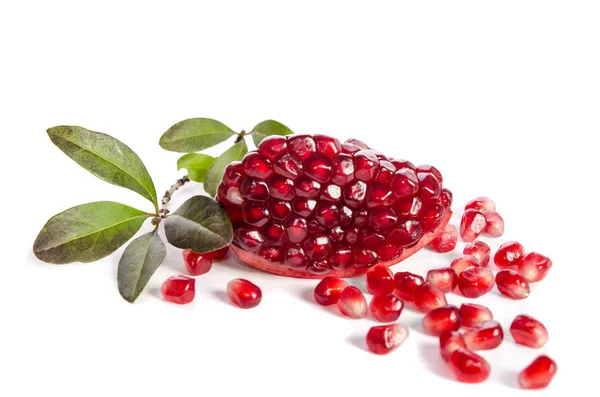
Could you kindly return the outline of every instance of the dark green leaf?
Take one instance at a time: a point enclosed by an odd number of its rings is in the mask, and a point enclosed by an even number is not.
[[[242,140],[217,157],[212,165],[209,169],[205,178],[204,185],[204,190],[213,197],[216,195],[216,191],[224,173],[225,168],[233,161],[240,161],[248,151],[248,149],[244,139]]]
[[[159,145],[166,150],[178,152],[196,152],[213,146],[228,139],[236,133],[225,125],[218,121],[205,118],[192,118],[180,122],[174,125],[160,137]]]
[[[163,261],[166,255],[166,247],[156,232],[150,232],[139,237],[132,241],[123,253],[118,266],[118,286],[121,296],[126,300],[130,302],[134,302],[145,287],[153,274]]]
[[[225,247],[232,241],[233,231],[230,219],[227,213],[215,200],[205,196],[194,196],[188,200],[165,220],[165,232],[168,242],[177,247],[184,249],[189,248],[198,253],[210,252]]]
[[[109,135],[92,131],[76,126],[58,126],[46,130],[53,143],[72,159],[88,171],[106,182],[133,190],[149,200],[157,207],[157,198],[154,184],[147,170],[138,155],[123,143]]]
[[[272,135],[289,135],[293,133],[288,127],[274,120],[265,120],[254,127],[251,133],[255,144],[257,147],[263,139],[267,136]]]
[[[193,181],[198,182],[204,182],[205,177],[208,170],[215,160],[215,158],[211,156],[203,154],[194,153],[190,153],[183,156],[178,160],[177,164],[178,170],[184,168],[188,170],[188,178]]]
[[[86,263],[95,261],[109,255],[125,243],[139,230],[145,219],[152,215],[120,203],[105,201],[84,204],[71,208],[51,218],[43,228],[37,237],[32,250],[38,258],[45,262],[58,264],[69,263],[77,261]]]

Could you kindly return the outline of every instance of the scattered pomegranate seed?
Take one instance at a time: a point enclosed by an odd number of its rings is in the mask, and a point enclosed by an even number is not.
[[[486,219],[486,226],[484,230],[484,233],[490,236],[495,237],[501,237],[504,233],[504,221],[497,211],[489,210],[491,211],[484,211],[484,215]]]
[[[377,265],[370,269],[366,274],[367,289],[370,293],[375,295],[380,294],[386,295],[392,293],[395,287],[394,275],[388,267],[384,265]]]
[[[480,267],[473,267],[475,268],[470,268],[460,273],[458,277],[458,283],[457,285],[460,292],[463,296],[470,298],[477,298],[489,292],[494,287],[494,274],[489,269]]]
[[[476,258],[479,264],[479,266],[484,267],[488,266],[490,259],[490,254],[491,250],[488,244],[484,242],[480,241],[475,241],[470,243],[465,246],[463,250],[463,254],[472,256]]]
[[[165,300],[179,304],[186,304],[192,302],[195,296],[195,279],[184,275],[177,275],[168,278],[161,286],[161,293]]]
[[[461,333],[457,331],[446,331],[441,334],[439,339],[441,355],[445,361],[449,360],[451,355],[459,348],[467,348],[463,337]]]
[[[451,263],[450,267],[454,270],[457,275],[459,275],[464,271],[470,268],[479,267],[479,262],[476,257],[469,255],[464,255],[454,259]]]
[[[435,251],[440,253],[444,253],[452,251],[456,246],[458,238],[458,231],[454,225],[448,224],[440,234],[430,243],[430,247]]]
[[[460,226],[460,235],[462,239],[466,242],[470,242],[474,241],[478,238],[485,228],[487,223],[486,219],[483,213],[474,209],[467,209],[463,215]]]
[[[376,295],[371,299],[369,307],[371,314],[375,320],[382,322],[392,322],[398,319],[403,309],[404,305],[403,301],[391,294],[385,295]]]
[[[485,197],[481,196],[483,197],[478,197],[468,202],[465,207],[465,210],[472,209],[480,211],[484,211],[495,210],[496,206],[494,202],[490,199],[487,197]]]
[[[513,321],[510,327],[510,332],[516,343],[535,348],[539,348],[543,346],[547,343],[549,338],[548,331],[542,323],[534,318],[526,315],[518,315]]]
[[[227,286],[227,294],[232,303],[239,307],[244,309],[256,307],[261,301],[262,297],[262,293],[259,287],[245,279],[237,278],[230,281]]]
[[[450,292],[456,287],[458,278],[455,271],[450,267],[445,268],[433,269],[428,271],[426,277],[426,281],[434,288],[444,293]]]
[[[430,335],[437,336],[441,335],[444,331],[457,331],[461,326],[461,318],[458,307],[451,305],[446,305],[429,311],[423,318],[422,323],[425,333]]]
[[[451,354],[449,361],[450,368],[459,381],[465,383],[479,383],[484,381],[489,377],[490,371],[490,366],[482,357],[467,349],[460,347]]]
[[[530,283],[534,282],[538,282],[545,278],[552,265],[552,261],[547,257],[535,252],[530,252],[521,257],[518,264],[519,271]]]
[[[408,272],[399,272],[394,275],[395,289],[394,293],[402,300],[406,302],[412,302],[413,298],[413,294],[416,287],[423,284],[425,280],[421,276]]]
[[[463,303],[460,308],[460,312],[462,320],[462,325],[468,327],[473,327],[487,321],[493,320],[493,315],[491,311],[485,306],[477,304],[469,303]]]
[[[409,330],[405,325],[396,323],[394,324],[372,327],[368,332],[366,338],[367,345],[370,351],[376,354],[387,354],[399,347],[409,336]]]
[[[506,268],[516,266],[519,264],[520,258],[524,255],[525,251],[524,247],[519,243],[515,241],[509,241],[502,244],[499,248],[494,257],[494,263],[500,268]]]
[[[517,272],[512,270],[503,270],[498,272],[495,279],[498,290],[504,295],[512,299],[518,300],[527,298],[530,293],[530,289],[528,281],[523,276]]]
[[[331,305],[337,303],[342,292],[347,286],[348,288],[348,283],[345,281],[336,277],[327,276],[320,281],[315,288],[314,293],[314,297],[318,304],[325,306]]]
[[[212,266],[212,260],[206,257],[205,255],[196,253],[190,249],[184,249],[183,254],[184,262],[189,274],[193,276],[198,276],[206,273],[211,270]]]
[[[472,350],[490,350],[496,348],[502,343],[504,336],[502,326],[496,321],[487,321],[465,330],[463,337],[468,348]]]
[[[543,355],[538,357],[526,368],[518,375],[518,382],[523,389],[541,389],[547,387],[557,372],[557,365],[550,357]]]
[[[418,285],[414,288],[412,301],[415,308],[421,312],[426,313],[434,309],[447,305],[447,301],[445,295],[441,292],[433,288],[429,283],[425,282],[425,283]]]
[[[363,294],[359,289],[353,286],[349,286],[344,289],[340,295],[339,299],[337,303],[341,313],[348,317],[355,319],[365,318],[367,314],[367,303]]]

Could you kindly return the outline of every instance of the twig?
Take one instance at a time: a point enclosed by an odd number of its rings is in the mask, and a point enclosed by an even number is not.
[[[170,212],[167,207],[167,206],[171,199],[173,194],[182,186],[186,183],[190,181],[187,175],[179,179],[178,179],[176,183],[171,186],[169,190],[166,191],[161,201],[161,208],[158,212],[158,215],[152,219],[152,225],[158,225],[161,221],[161,220],[166,218]]]

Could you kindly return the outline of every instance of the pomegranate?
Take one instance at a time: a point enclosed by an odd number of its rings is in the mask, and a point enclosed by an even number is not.
[[[501,237],[504,233],[504,221],[500,214],[493,210],[488,211],[484,211],[483,213],[485,217],[486,221],[486,226],[484,230],[484,234],[486,234],[492,237]]]
[[[348,287],[348,283],[345,281],[338,278],[334,277],[327,276],[320,281],[315,288],[314,293],[314,297],[317,303],[321,305],[326,306],[331,305],[337,303],[341,294],[346,287]]]
[[[165,300],[179,304],[186,304],[192,302],[195,296],[195,279],[184,275],[179,275],[168,278],[161,286],[161,292]]]
[[[366,274],[367,289],[370,293],[374,295],[381,294],[385,295],[389,294],[393,292],[395,287],[394,275],[388,267],[382,265],[378,265],[371,268]]]
[[[548,332],[542,323],[534,318],[526,315],[518,315],[513,321],[510,327],[510,332],[516,343],[535,348],[539,348],[545,345],[548,341],[549,337]]]
[[[421,276],[408,272],[399,272],[394,275],[395,287],[394,294],[402,300],[406,302],[413,302],[413,294],[416,287],[422,285],[425,281]]]
[[[519,261],[518,266],[519,273],[520,273],[531,283],[540,281],[545,278],[549,270],[552,266],[552,261],[547,257],[535,252],[531,252],[522,256]]]
[[[530,289],[528,281],[523,276],[517,272],[512,270],[503,270],[498,272],[495,279],[498,290],[505,296],[517,300],[524,299],[528,297],[530,293]]]
[[[431,249],[439,253],[444,253],[452,251],[456,247],[458,238],[458,232],[455,226],[448,223],[443,230],[436,238],[431,241],[430,245]]]
[[[468,348],[472,350],[489,350],[494,349],[502,343],[504,336],[503,330],[500,324],[495,321],[486,321],[473,327],[467,328],[463,334],[463,337]]]
[[[521,258],[525,252],[524,246],[515,241],[509,241],[502,244],[497,251],[494,257],[494,261],[497,267],[502,268],[507,268],[516,267],[519,263]]]
[[[449,361],[450,368],[458,380],[465,383],[479,383],[484,381],[489,377],[490,371],[490,366],[482,357],[467,349],[460,347],[451,354]]]
[[[480,267],[472,267],[460,273],[458,277],[458,283],[457,285],[460,292],[463,296],[470,298],[477,298],[487,293],[493,288],[495,280],[494,275],[489,269]]]
[[[227,286],[227,294],[231,302],[237,306],[244,309],[256,307],[261,302],[262,296],[262,292],[258,286],[245,279],[238,278],[230,281]]]
[[[461,326],[461,318],[458,307],[451,305],[446,305],[429,311],[423,318],[422,323],[425,333],[430,335],[437,336],[441,335],[444,331],[457,331]]]
[[[482,305],[470,303],[463,303],[460,308],[460,312],[463,326],[468,327],[473,327],[490,320],[493,320],[493,315],[491,311],[486,307]]]
[[[557,371],[557,365],[550,357],[543,355],[538,357],[526,368],[518,375],[518,382],[523,389],[539,389],[547,387],[550,382],[551,382]]]
[[[488,244],[484,242],[480,241],[475,241],[466,245],[463,250],[463,254],[472,256],[476,258],[479,264],[479,266],[484,267],[488,266],[490,259],[490,254],[491,250]]]
[[[444,331],[440,336],[439,340],[440,344],[440,350],[441,354],[445,361],[449,360],[452,353],[460,348],[467,348],[463,337],[461,333],[457,331]]]
[[[368,332],[366,338],[366,343],[370,351],[376,354],[387,354],[399,347],[409,336],[409,328],[402,324],[397,323],[395,324],[385,325],[372,327]]]
[[[496,205],[492,200],[487,197],[482,196],[474,199],[468,202],[465,206],[465,210],[473,209],[479,211],[488,211],[496,209]]]
[[[436,269],[429,270],[426,276],[426,281],[434,288],[444,293],[450,292],[456,287],[458,280],[456,273],[451,267]]]
[[[462,239],[466,242],[473,242],[479,237],[486,227],[487,223],[486,219],[483,213],[477,210],[473,209],[469,209],[465,211],[461,220],[460,229],[460,235]]]
[[[398,319],[403,309],[404,305],[403,301],[391,294],[385,295],[376,295],[370,300],[369,309],[374,319],[380,322],[392,322]]]
[[[340,312],[346,316],[355,319],[365,318],[367,314],[367,302],[362,292],[357,288],[353,286],[349,286],[344,289],[340,295],[337,304]]]

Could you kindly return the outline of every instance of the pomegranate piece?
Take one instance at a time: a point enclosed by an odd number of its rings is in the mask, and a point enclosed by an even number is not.
[[[478,197],[468,202],[465,206],[465,210],[472,209],[479,211],[485,211],[496,210],[496,205],[492,200],[487,197],[481,196],[483,197]]]
[[[440,253],[444,253],[452,251],[456,246],[458,238],[458,232],[455,226],[448,224],[443,230],[430,244],[430,248],[436,252]]]
[[[519,243],[515,241],[509,241],[502,244],[499,248],[494,257],[494,262],[498,268],[508,268],[517,266],[520,262],[520,258],[524,255],[525,251],[524,247]]]
[[[403,309],[404,305],[403,301],[391,294],[384,295],[380,294],[381,295],[376,295],[370,300],[369,309],[374,319],[380,322],[393,322],[398,319]]]
[[[176,275],[178,276],[173,276],[164,281],[161,287],[161,292],[164,299],[171,302],[179,304],[186,304],[192,302],[195,296],[195,279],[184,275]]]
[[[416,287],[422,285],[425,281],[421,276],[408,272],[399,272],[394,275],[395,289],[394,293],[402,300],[406,302],[412,302],[413,298],[414,291]]]
[[[449,361],[449,367],[454,374],[458,381],[465,383],[480,383],[484,381],[489,377],[490,371],[490,366],[482,357],[467,349],[460,347],[451,354]]]
[[[184,262],[189,274],[193,276],[198,276],[207,273],[212,267],[212,260],[206,257],[205,255],[196,253],[190,249],[184,249],[183,254]]]
[[[510,327],[510,332],[516,343],[533,348],[540,348],[546,344],[549,338],[548,331],[542,323],[534,318],[526,315],[518,315],[513,321]]]
[[[419,311],[426,313],[434,309],[447,305],[447,301],[445,295],[441,292],[433,288],[429,283],[426,282],[420,285],[419,285],[414,288],[412,302],[415,308]]]
[[[459,309],[453,305],[446,305],[429,311],[423,318],[422,323],[425,333],[434,336],[439,336],[446,331],[455,331],[460,328],[462,323]]]
[[[493,288],[495,280],[494,275],[489,269],[480,267],[474,267],[463,271],[458,276],[458,283],[457,285],[460,292],[463,296],[470,298],[477,298],[487,293]]]
[[[454,270],[457,275],[459,275],[464,271],[470,268],[479,267],[479,261],[474,257],[470,255],[464,255],[454,259],[451,263],[450,267]]]
[[[552,261],[547,257],[535,252],[531,252],[522,256],[519,261],[518,266],[519,272],[531,283],[540,281],[545,278],[552,265]]]
[[[461,315],[462,325],[466,327],[473,327],[478,325],[487,321],[493,320],[493,315],[491,311],[485,306],[477,304],[469,303],[465,303],[461,305],[459,310]]]
[[[484,211],[484,215],[486,219],[486,226],[484,230],[484,234],[486,234],[492,237],[501,237],[504,233],[504,219],[500,216],[498,212],[492,210],[490,211]]]
[[[444,293],[450,292],[457,286],[458,278],[455,271],[450,267],[445,268],[433,269],[428,271],[426,278],[426,281],[434,288]]]
[[[557,372],[557,365],[550,357],[543,355],[538,357],[526,368],[518,375],[518,382],[523,389],[541,389],[547,387]]]
[[[439,340],[440,344],[440,351],[442,356],[445,361],[449,360],[452,353],[460,348],[467,348],[463,337],[461,333],[457,331],[445,331],[441,333]]]
[[[475,326],[468,328],[463,333],[463,337],[467,346],[471,350],[489,350],[494,349],[502,343],[504,337],[503,330],[500,324],[496,321],[490,320],[492,321],[486,321]]]
[[[347,286],[348,288],[348,283],[345,281],[336,277],[327,276],[320,281],[315,288],[314,293],[314,297],[317,302],[321,305],[326,306],[331,305],[337,303],[342,292]]]
[[[337,303],[340,311],[346,316],[355,319],[365,318],[367,314],[367,303],[365,297],[359,289],[353,286],[349,286],[344,289],[340,295]]]
[[[479,264],[479,266],[484,267],[488,266],[490,259],[490,254],[491,250],[488,244],[484,242],[480,241],[475,241],[466,245],[463,250],[463,254],[472,256],[476,258]]]
[[[466,242],[472,242],[476,240],[484,230],[486,228],[487,222],[485,217],[483,213],[474,209],[469,209],[465,211],[461,220],[460,229],[460,235],[462,239]]]
[[[396,323],[398,324],[394,324],[372,327],[368,332],[366,338],[366,343],[370,351],[376,354],[387,354],[399,347],[409,336],[409,330],[405,325]]]
[[[248,280],[240,278],[237,278],[230,281],[227,286],[227,294],[231,302],[237,306],[244,309],[256,307],[261,302],[262,294],[260,288]]]
[[[503,270],[497,273],[495,282],[500,293],[509,298],[517,300],[524,299],[528,297],[530,293],[530,289],[528,281],[523,276],[517,272],[512,270]]]
[[[382,265],[377,265],[370,269],[366,274],[367,289],[370,293],[374,295],[381,294],[385,295],[389,294],[393,292],[395,287],[394,274],[386,266]]]

